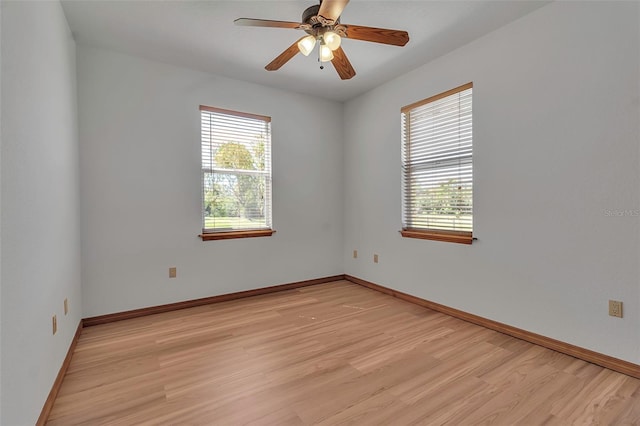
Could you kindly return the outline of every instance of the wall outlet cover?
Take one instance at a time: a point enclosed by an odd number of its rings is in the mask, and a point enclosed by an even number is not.
[[[622,318],[623,316],[623,304],[621,301],[609,300],[609,315],[612,316]]]

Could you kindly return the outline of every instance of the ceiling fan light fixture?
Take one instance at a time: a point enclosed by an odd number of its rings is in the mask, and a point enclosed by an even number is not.
[[[308,35],[300,40],[298,43],[298,48],[301,53],[305,56],[308,56],[313,50],[315,46],[316,42],[316,38],[312,35]]]
[[[327,47],[333,51],[334,51],[340,47],[341,43],[341,37],[336,33],[332,31],[328,31],[323,35],[323,39]]]
[[[321,44],[319,53],[320,55],[320,62],[328,62],[334,59],[334,55],[332,50],[325,44]]]
[[[234,20],[234,25],[274,28],[284,28],[305,31],[306,35],[294,42],[279,55],[264,67],[268,71],[276,71],[300,53],[308,57],[315,47],[319,43],[318,55],[319,68],[324,70],[324,63],[330,61],[342,80],[352,79],[356,73],[341,46],[341,38],[349,38],[364,41],[399,46],[405,46],[409,40],[409,34],[405,31],[346,24],[341,23],[341,14],[350,0],[318,0],[318,4],[306,8],[303,12],[301,22],[279,21],[266,19],[240,18]]]

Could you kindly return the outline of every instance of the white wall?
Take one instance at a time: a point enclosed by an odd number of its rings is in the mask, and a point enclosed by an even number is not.
[[[640,274],[638,269],[640,228],[638,216],[607,217],[606,210],[640,210],[639,177],[639,3],[555,2],[472,43],[345,104],[345,273],[472,313],[633,362],[640,363]],[[470,81],[474,82],[474,234],[480,239],[471,246],[401,238],[400,107]],[[607,299],[624,300],[625,319],[607,316]],[[380,253],[380,264],[372,264],[372,253]],[[351,250],[359,249],[360,259],[351,259]]]
[[[2,65],[1,75],[2,143],[1,168],[1,243],[2,265],[1,276],[2,368],[2,417],[0,421],[3,425],[27,425],[35,423],[66,354],[81,316],[79,210],[78,161],[75,61],[75,46],[60,4],[56,2],[6,2],[2,1]],[[58,320],[58,333],[52,336],[51,318],[56,313]],[[63,312],[63,299],[69,298],[70,314],[65,316]]]
[[[85,317],[339,274],[343,273],[342,245],[343,189],[342,127],[343,111],[341,104],[216,76],[95,48],[78,46],[78,75],[82,218],[83,276],[83,305]],[[198,236],[201,231],[200,208],[200,104],[272,116],[273,191],[273,225],[277,232],[272,237],[202,242]],[[177,279],[168,279],[168,269],[177,266]]]

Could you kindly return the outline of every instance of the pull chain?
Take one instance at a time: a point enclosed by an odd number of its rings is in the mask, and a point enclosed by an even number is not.
[[[320,64],[320,69],[323,70],[324,68],[323,63],[321,59],[321,43],[318,49],[318,61]]]

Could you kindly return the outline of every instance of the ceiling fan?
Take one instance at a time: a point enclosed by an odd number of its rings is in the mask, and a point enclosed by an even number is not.
[[[343,50],[340,46],[342,37],[359,40],[399,46],[403,46],[410,40],[407,32],[403,31],[346,24],[340,23],[340,16],[349,0],[320,0],[320,4],[309,7],[302,13],[302,22],[279,21],[247,18],[239,18],[234,21],[235,25],[277,28],[285,28],[303,30],[308,34],[295,42],[264,68],[269,71],[277,70],[290,60],[299,52],[306,56],[312,52],[316,44],[319,43],[318,59],[323,70],[323,62],[331,62],[342,80],[353,78],[356,73]]]

